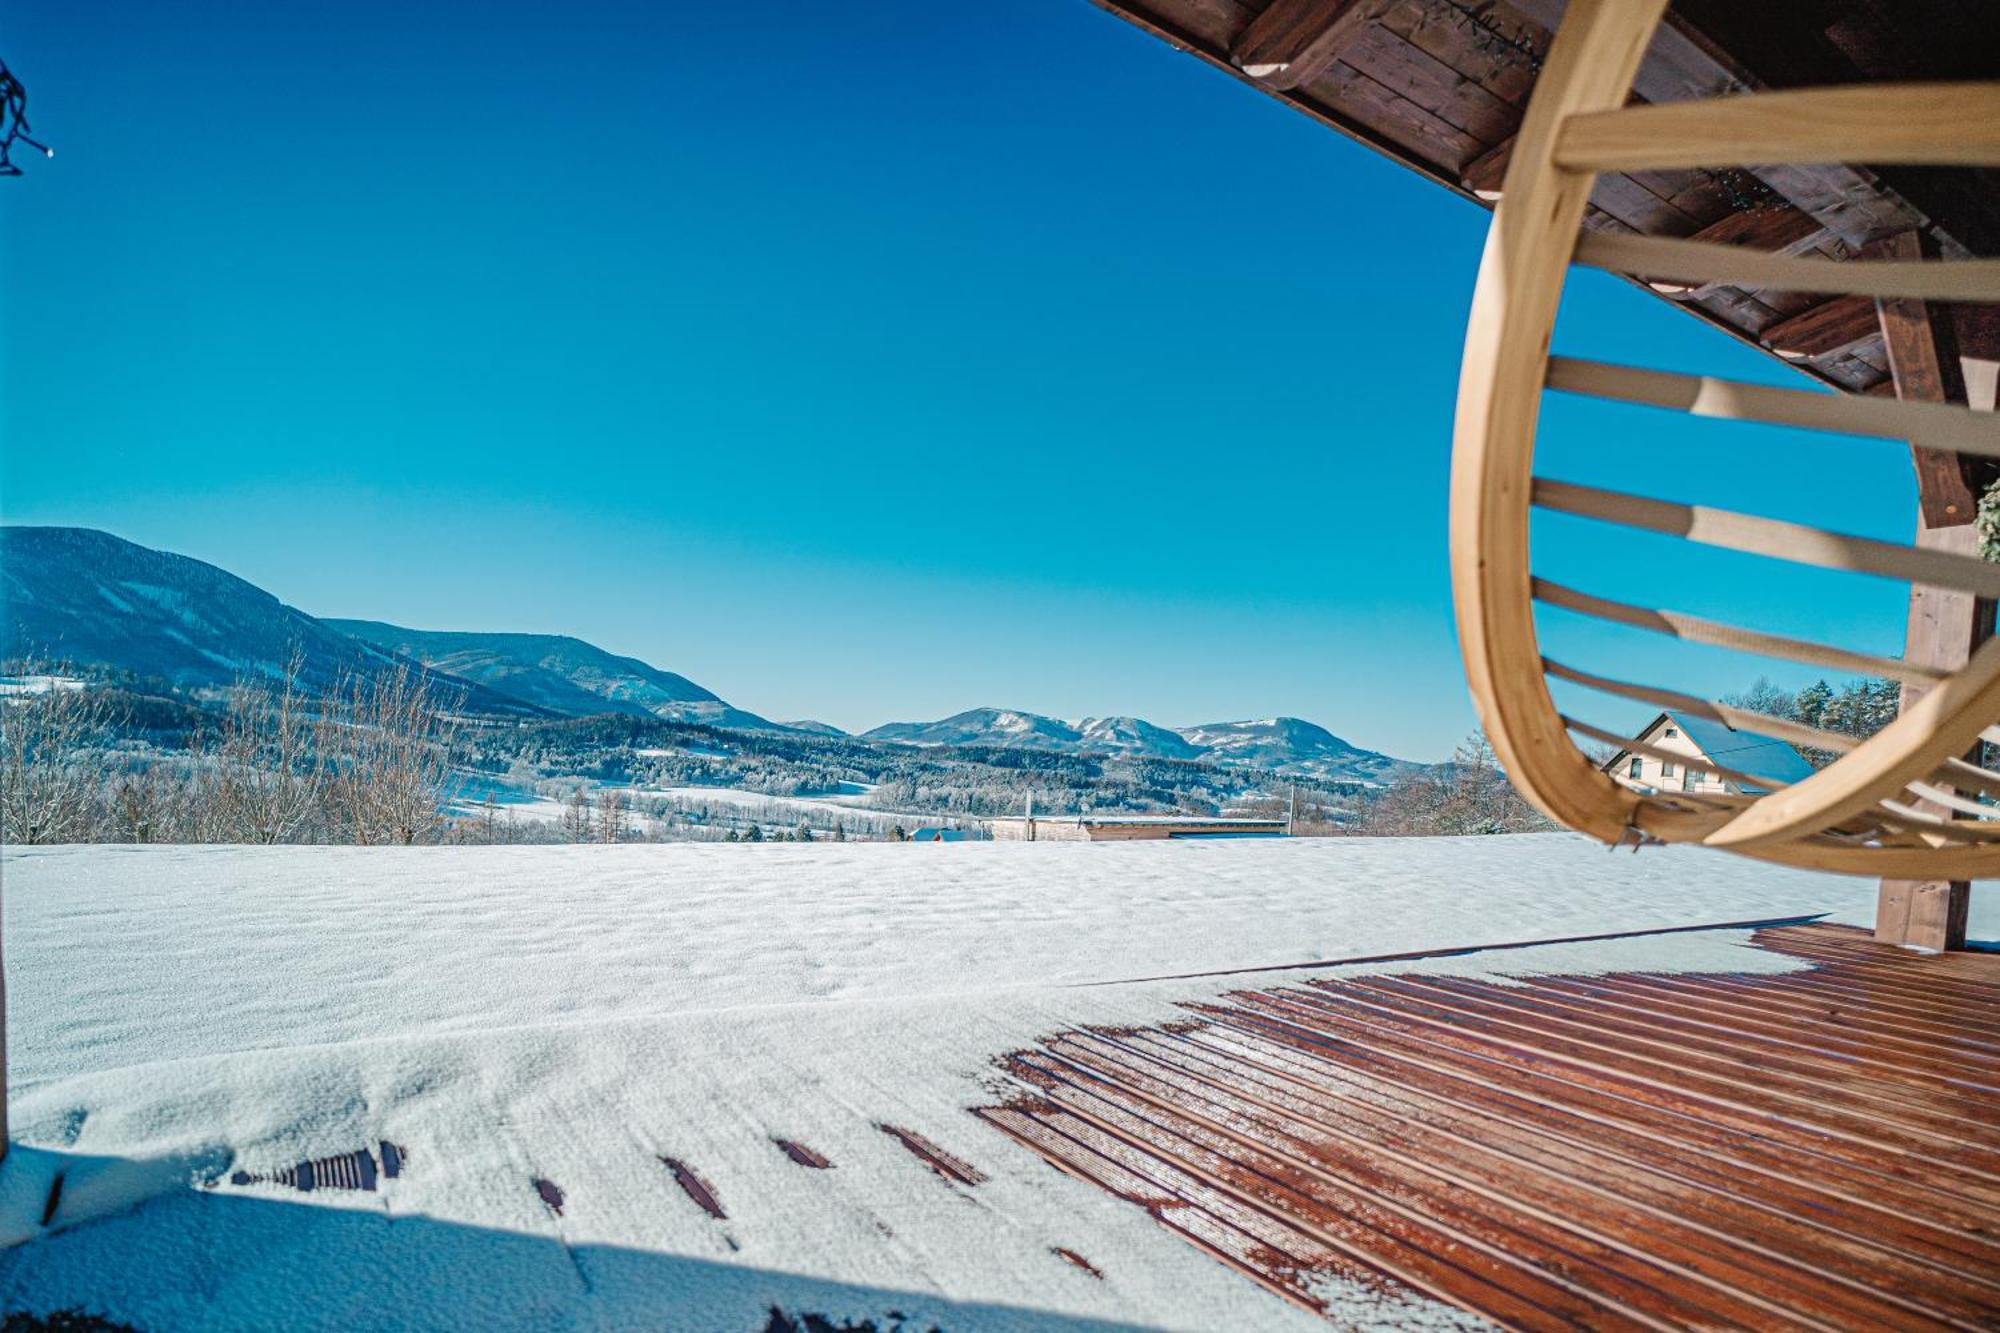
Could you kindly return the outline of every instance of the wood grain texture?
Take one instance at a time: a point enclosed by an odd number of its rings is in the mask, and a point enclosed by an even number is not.
[[[1880,336],[1881,328],[1873,300],[1867,297],[1847,295],[1820,302],[1794,315],[1767,326],[1758,333],[1759,340],[1772,351],[1783,357],[1796,359],[1838,356]]]
[[[1923,442],[1933,448],[2000,458],[2000,417],[1943,401],[1902,401],[1877,397],[1789,389],[1552,356],[1546,384],[1554,390],[1676,410],[1700,417],[1759,422],[1821,431]]]
[[[1843,926],[1787,925],[1759,929],[1753,943],[1804,965],[1782,976],[1535,976],[1515,985],[1422,974],[1363,975],[1236,991],[1195,1009],[1192,1022],[1110,1032],[1068,1029],[1002,1061],[1018,1095],[975,1113],[1061,1170],[1147,1211],[1159,1225],[1305,1308],[1325,1313],[1326,1278],[1417,1291],[1517,1329],[1981,1328],[2000,1315],[1999,1129],[2000,1053],[1985,1022],[2000,984],[2000,959],[1916,959]]]
[[[1385,6],[1378,0],[1277,0],[1251,21],[1231,45],[1230,58],[1239,69],[1276,90],[1296,89],[1327,71],[1345,48]]]
[[[1539,603],[1690,642],[1702,643],[1747,653],[1805,663],[1830,670],[1875,676],[1927,685],[1942,678],[1943,671],[1911,662],[1718,622],[1678,612],[1638,606],[1590,594],[1536,577],[1532,582],[1533,595]]]
[[[1901,404],[1954,405],[1966,402],[1966,389],[1950,313],[1919,292],[1879,297],[1875,304],[1897,398]],[[1936,441],[1913,437],[1912,461],[1918,478],[1920,508],[1925,526],[1936,528],[1973,522],[1978,501],[1959,457]],[[1923,263],[1920,236],[1912,230],[1885,238],[1870,248],[1870,252],[1890,256],[1884,263]],[[1967,413],[1969,417],[2000,423],[1992,413]]]
[[[1468,325],[1455,424],[1450,513],[1453,592],[1469,685],[1489,738],[1516,788],[1554,819],[1610,842],[1622,837],[1635,812],[1637,797],[1595,769],[1570,740],[1542,675],[1528,571],[1528,519],[1534,445],[1549,338],[1594,178],[1556,165],[1552,151],[1561,125],[1574,114],[1623,104],[1664,0],[1575,0],[1550,49],[1539,84],[1518,133],[1482,262]]]
[[[1631,172],[1664,167],[1728,167],[1746,164],[1854,162],[2000,167],[2000,82],[1860,86],[1758,93],[1581,113],[1565,118],[1554,149],[1556,163],[1571,170]]]
[[[2000,640],[1989,640],[1978,648],[1962,670],[1935,686],[1884,729],[1828,767],[1791,787],[1759,800],[1705,841],[1719,847],[1770,845],[1827,827],[1903,790],[1911,781],[1923,779],[1949,758],[1965,753],[2000,714]],[[1956,877],[1958,858],[1941,850],[1934,873]]]
[[[2000,260],[1954,261],[1841,261],[1760,252],[1739,247],[1664,237],[1597,234],[1582,238],[1575,261],[1586,265],[1641,277],[1804,292],[1849,294],[1937,301],[2000,301]]]
[[[1532,499],[1536,507],[1684,538],[1698,543],[1796,563],[1966,591],[1988,598],[2000,597],[2000,566],[1969,555],[1892,543],[1739,512],[1538,478],[1533,480]]]

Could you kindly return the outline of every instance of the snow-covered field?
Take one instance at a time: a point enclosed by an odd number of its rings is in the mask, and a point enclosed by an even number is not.
[[[90,1308],[149,1328],[763,1329],[771,1306],[857,1319],[903,1313],[911,1329],[1323,1328],[1169,1236],[1140,1211],[1051,1170],[965,1112],[1007,1095],[993,1058],[1066,1025],[1171,1019],[1175,1003],[1286,974],[1144,982],[1131,979],[1436,948],[1812,913],[1865,922],[1874,887],[1682,850],[1615,855],[1566,834],[1475,839],[1095,844],[797,844],[419,848],[59,848],[10,851],[4,863],[14,1149],[0,1174],[0,1230],[25,1242],[0,1255],[0,1309]],[[1460,972],[1783,968],[1733,930],[1540,948],[1397,965]],[[229,1181],[387,1140],[410,1150],[408,1171],[376,1192],[314,1192]],[[885,1122],[923,1134],[992,1177],[971,1189],[946,1185],[877,1127]],[[677,1188],[660,1156],[684,1160],[714,1185],[728,1220],[714,1221]],[[835,1167],[809,1171],[777,1151],[774,1136],[808,1143]],[[1975,892],[1975,934],[2000,935],[2000,913]],[[65,1180],[53,1230],[39,1225],[57,1171]],[[556,1217],[530,1185],[552,1180],[567,1197]],[[1059,1245],[1087,1254],[1101,1282],[1053,1255]],[[1371,1315],[1401,1327],[1423,1312],[1383,1306]]]

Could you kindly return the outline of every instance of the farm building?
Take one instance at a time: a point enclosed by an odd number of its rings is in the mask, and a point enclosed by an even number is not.
[[[910,842],[956,842],[977,840],[978,836],[975,832],[967,829],[930,826],[918,828],[907,837]]]
[[[1029,816],[989,819],[987,825],[996,841],[1123,841],[1252,836],[1256,837],[1283,836],[1287,830],[1282,819],[1215,818],[1184,816],[1143,816],[1087,815],[1048,817]]]
[[[1634,737],[1630,748],[1620,750],[1599,768],[1624,785],[1645,793],[1755,794],[1811,776],[1814,768],[1796,748],[1782,740],[1700,717],[1663,712]]]

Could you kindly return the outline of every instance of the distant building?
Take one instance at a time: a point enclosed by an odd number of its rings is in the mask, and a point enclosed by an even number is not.
[[[1646,793],[1761,794],[1771,788],[1744,779],[1767,779],[1772,786],[1793,784],[1815,772],[1801,752],[1782,740],[1699,717],[1664,711],[1633,739],[1634,748],[1622,750],[1600,767],[1621,784]]]
[[[915,842],[955,842],[980,840],[974,831],[958,828],[922,827],[909,834],[908,841]]]
[[[985,823],[995,840],[1024,841],[1102,841],[1284,836],[1286,828],[1284,819],[1214,818],[1187,816],[1139,816],[1093,815],[1047,817],[1027,816],[988,819]]]

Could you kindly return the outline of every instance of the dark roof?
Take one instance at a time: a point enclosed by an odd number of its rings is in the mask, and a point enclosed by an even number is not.
[[[1787,785],[1811,776],[1815,769],[1795,747],[1785,741],[1759,733],[1735,728],[1709,719],[1672,712],[1660,713],[1637,734],[1644,736],[1664,721],[1672,721],[1712,764]],[[1621,751],[1601,766],[1609,770],[1631,751]],[[1746,785],[1753,794],[1761,793],[1762,789]]]
[[[1466,197],[1488,204],[1499,188],[1513,136],[1564,5],[1562,0],[1199,0],[1093,0],[1100,6]],[[1831,164],[1658,171],[1600,177],[1585,226],[1591,230],[1700,239],[1844,259],[1883,234],[1916,228],[1943,257],[2000,256],[2000,172],[1982,169],[1886,168]],[[2000,28],[1988,7],[1943,0],[1678,0],[1649,49],[1634,86],[1642,101],[1674,101],[1752,90],[1891,80],[1994,78],[2000,70]],[[1872,300],[1718,286],[1679,295],[1677,304],[1826,382],[1860,392],[1886,383],[1890,372]],[[2000,360],[2000,308],[1960,306],[1953,311],[1962,354]],[[1287,30],[1319,33],[1301,57],[1260,78],[1246,72],[1287,36]]]

